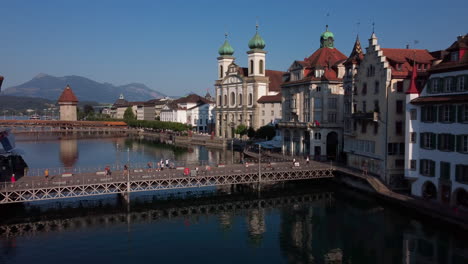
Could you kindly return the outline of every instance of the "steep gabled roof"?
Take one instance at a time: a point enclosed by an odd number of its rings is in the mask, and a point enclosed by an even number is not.
[[[63,102],[72,103],[78,103],[78,99],[77,98],[73,92],[70,86],[68,84],[60,96],[58,100],[59,103]]]
[[[362,61],[364,56],[363,52],[359,39],[358,35],[357,37],[351,53],[347,60],[343,63],[346,64],[358,64]]]

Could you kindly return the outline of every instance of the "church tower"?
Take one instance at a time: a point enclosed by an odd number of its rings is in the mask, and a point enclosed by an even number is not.
[[[265,70],[266,68],[265,59],[267,51],[262,50],[266,47],[265,42],[258,33],[258,23],[256,26],[256,32],[253,38],[249,41],[248,45],[250,49],[247,53],[248,55],[248,76],[265,76]]]
[[[68,84],[57,101],[60,107],[60,120],[69,121],[77,121],[77,108],[78,100],[77,98]]]
[[[222,80],[226,75],[227,69],[228,71],[228,66],[233,62],[235,58],[232,55],[234,54],[234,50],[227,40],[227,32],[225,35],[225,40],[223,45],[219,48],[218,52],[220,56],[220,57],[216,58],[218,59],[218,80]]]

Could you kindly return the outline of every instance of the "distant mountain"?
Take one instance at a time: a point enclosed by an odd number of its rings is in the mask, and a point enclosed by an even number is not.
[[[108,83],[100,83],[84,77],[74,75],[61,77],[57,77],[41,73],[31,80],[19,85],[7,88],[2,93],[2,95],[37,97],[57,101],[61,93],[68,83],[72,89],[79,101],[95,101],[105,103],[113,103],[119,96],[122,93],[127,101],[144,101],[152,99],[165,97],[165,94],[151,89],[144,84],[134,83],[118,86]]]

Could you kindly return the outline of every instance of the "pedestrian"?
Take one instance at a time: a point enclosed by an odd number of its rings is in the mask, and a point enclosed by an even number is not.
[[[307,154],[306,160],[306,164],[309,164],[309,156]]]
[[[128,167],[126,163],[124,166],[123,174],[124,176],[128,176],[129,174]]]
[[[165,170],[164,169],[164,162],[161,162],[161,171]]]
[[[157,171],[160,171],[160,168],[161,166],[159,161],[157,164]]]
[[[45,168],[44,173],[45,180],[48,180],[49,175],[49,171],[50,170],[46,169]]]
[[[11,182],[14,183],[16,182],[15,174],[12,174],[11,178]]]
[[[148,172],[151,172],[152,167],[152,163],[150,162],[147,163]]]
[[[196,172],[197,177],[198,175],[199,170],[197,166],[195,170]]]
[[[296,162],[295,158],[293,158],[293,166],[294,166]]]
[[[165,166],[169,168],[169,159],[166,159],[165,164]]]

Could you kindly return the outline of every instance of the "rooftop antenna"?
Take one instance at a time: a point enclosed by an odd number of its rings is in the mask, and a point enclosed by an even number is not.
[[[375,33],[375,21],[373,21],[372,24],[372,33]]]

